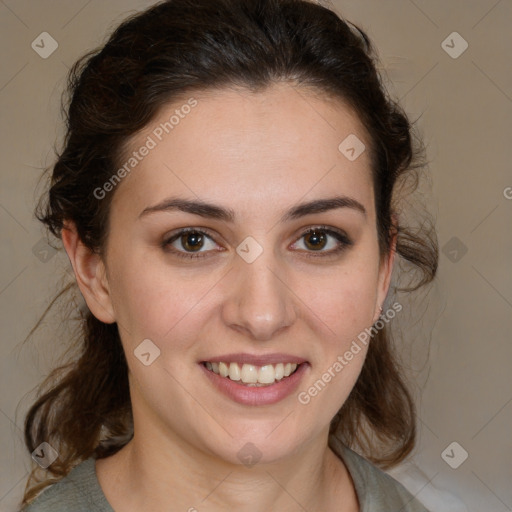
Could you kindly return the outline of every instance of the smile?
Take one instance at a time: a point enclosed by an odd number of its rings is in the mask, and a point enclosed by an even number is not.
[[[247,363],[222,361],[204,361],[198,364],[204,375],[217,391],[231,400],[240,404],[251,406],[262,406],[275,404],[287,398],[297,390],[303,378],[309,374],[310,366],[309,362],[285,363],[276,363],[273,355],[274,364],[267,363],[260,366]]]
[[[272,385],[276,382],[288,377],[296,371],[299,365],[295,363],[288,363],[268,364],[261,366],[246,364],[240,365],[235,362],[210,362],[208,361],[203,363],[206,368],[221,377],[225,378],[250,386],[259,387]]]

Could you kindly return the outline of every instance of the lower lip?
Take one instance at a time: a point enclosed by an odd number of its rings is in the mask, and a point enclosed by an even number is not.
[[[200,367],[217,389],[237,403],[248,405],[268,405],[276,403],[291,395],[298,387],[303,376],[309,367],[309,363],[302,363],[292,375],[270,385],[258,387],[256,386],[247,386],[231,380],[227,377],[223,377],[209,370],[202,364],[202,363],[198,363]]]

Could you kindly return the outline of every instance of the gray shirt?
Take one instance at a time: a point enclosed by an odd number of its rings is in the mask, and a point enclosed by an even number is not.
[[[353,480],[360,505],[360,512],[429,512],[424,506],[407,491],[403,485],[365,459],[354,451],[337,441],[333,440],[334,447],[342,456],[344,462]],[[43,490],[29,506],[25,508],[22,512],[114,512],[107,500],[98,482],[95,470],[95,459],[90,458],[77,465],[65,478]]]

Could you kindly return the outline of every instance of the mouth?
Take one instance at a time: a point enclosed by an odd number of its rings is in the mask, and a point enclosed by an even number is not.
[[[231,357],[220,357],[215,361],[199,361],[198,366],[214,389],[233,401],[246,406],[267,406],[275,404],[290,397],[298,388],[301,382],[308,377],[310,370],[310,364],[303,359],[285,354],[279,355],[274,354],[263,357],[258,357],[245,354]]]
[[[267,364],[260,366],[249,364],[241,364],[231,361],[223,361],[217,362],[203,361],[201,364],[209,371],[224,379],[227,379],[243,386],[250,387],[266,387],[271,386],[280,381],[284,381],[299,370],[299,367],[307,363],[295,363],[285,362],[274,364]]]

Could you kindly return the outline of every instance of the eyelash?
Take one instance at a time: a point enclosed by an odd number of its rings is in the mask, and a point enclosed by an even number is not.
[[[313,251],[306,251],[306,257],[310,257],[314,258],[321,257],[326,258],[336,256],[354,244],[342,231],[325,226],[320,225],[309,228],[304,232],[300,236],[297,240],[299,240],[312,232],[317,231],[323,232],[328,235],[333,236],[340,244],[336,249],[328,251],[320,251],[316,253]],[[169,248],[172,243],[186,233],[195,233],[206,236],[211,239],[213,239],[208,232],[197,228],[185,228],[174,234],[170,238],[166,238],[161,244],[163,249],[174,254],[178,257],[191,260],[191,259],[206,258],[209,251],[203,251],[195,253],[191,253]]]

